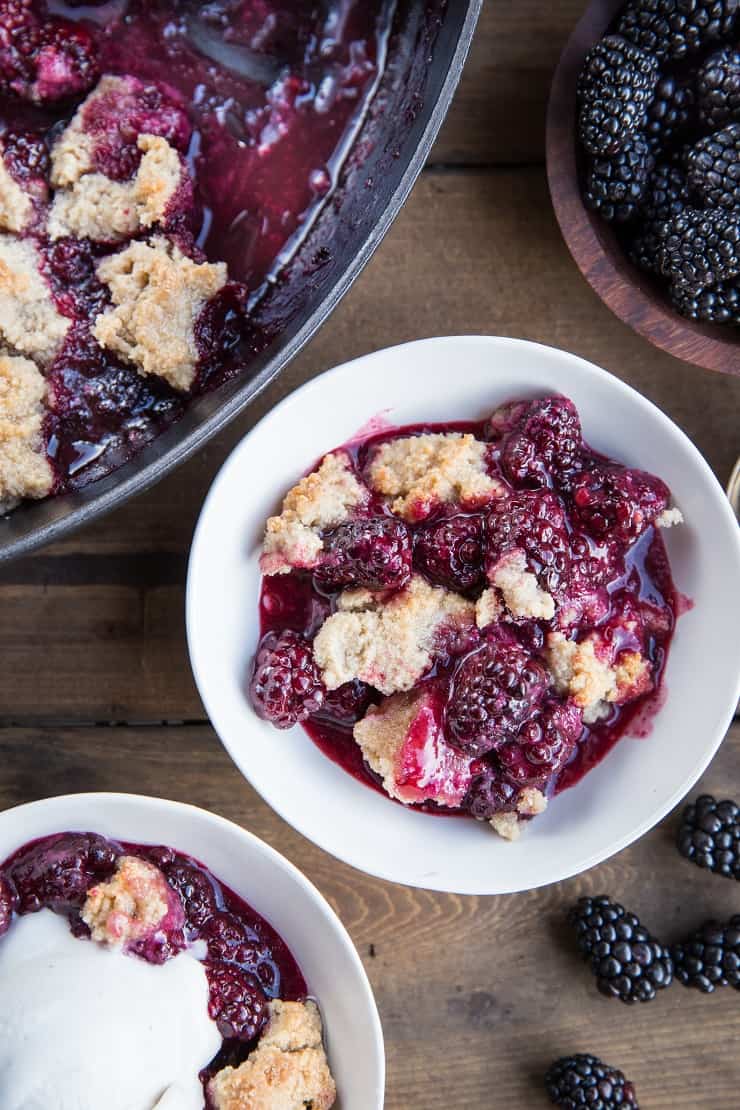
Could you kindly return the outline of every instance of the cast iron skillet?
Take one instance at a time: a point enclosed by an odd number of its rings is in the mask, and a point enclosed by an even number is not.
[[[193,454],[243,410],[289,362],[327,318],[372,255],[410,192],[442,123],[459,80],[483,0],[400,0],[390,43],[386,73],[347,162],[338,191],[321,214],[280,281],[259,307],[257,323],[268,343],[244,372],[219,388],[194,400],[182,419],[142,450],[130,463],[78,492],[23,505],[0,523],[0,561],[8,560],[55,540],[116,507],[153,484]]]

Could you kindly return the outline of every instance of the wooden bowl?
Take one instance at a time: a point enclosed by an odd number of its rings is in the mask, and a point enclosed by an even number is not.
[[[618,317],[657,347],[679,358],[704,368],[740,376],[740,338],[733,328],[699,324],[683,318],[672,309],[665,292],[644,273],[632,264],[608,224],[585,207],[580,191],[576,132],[576,93],[578,76],[587,52],[604,33],[624,4],[624,0],[592,0],[562,53],[554,78],[548,107],[546,145],[548,180],[554,209],[565,241],[582,274],[604,302]]]

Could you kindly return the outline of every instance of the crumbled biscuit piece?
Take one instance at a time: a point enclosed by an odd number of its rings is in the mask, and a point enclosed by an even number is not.
[[[7,512],[24,498],[41,499],[51,491],[53,484],[53,473],[44,446],[42,430],[47,392],[46,382],[34,363],[25,358],[0,355],[0,512]]]
[[[532,817],[543,813],[547,807],[547,798],[539,789],[532,787],[525,787],[521,792],[517,801],[516,812],[508,812],[496,814],[488,820],[491,826],[502,838],[511,841],[519,839],[524,822],[520,818]]]
[[[337,451],[326,455],[319,468],[299,481],[285,496],[280,515],[268,518],[261,559],[261,570],[267,576],[287,573],[294,568],[310,568],[317,565],[323,546],[319,531],[345,521],[351,509],[364,504],[368,498],[368,492],[353,474],[349,457],[345,452]]]
[[[70,235],[102,242],[114,242],[129,238],[163,220],[168,207],[181,183],[185,172],[178,152],[162,137],[141,134],[137,141],[143,156],[136,174],[129,182],[114,181],[100,173],[89,173],[80,177],[71,188],[56,192],[49,219],[48,232],[52,240]]]
[[[98,275],[109,287],[115,307],[97,317],[92,333],[101,345],[112,350],[134,364],[139,372],[161,377],[177,390],[189,390],[195,378],[199,357],[194,328],[198,318],[209,300],[227,283],[226,264],[195,263],[164,237],[154,237],[149,243],[135,242],[121,252],[103,260],[98,267]]]
[[[489,579],[492,585],[500,590],[506,607],[513,616],[534,619],[551,620],[555,612],[555,603],[551,595],[540,587],[536,576],[527,569],[526,554],[518,549],[501,558],[489,573]]]
[[[482,504],[501,493],[501,484],[488,473],[486,463],[488,446],[470,434],[444,433],[399,438],[382,444],[374,456],[369,468],[370,483],[374,491],[393,498],[392,511],[410,521],[423,519],[440,503],[459,501],[468,504]]]
[[[602,702],[609,700],[616,690],[616,677],[614,669],[596,654],[594,637],[588,637],[579,643],[566,639],[563,633],[558,632],[548,635],[546,659],[556,690],[560,693],[569,695],[584,712],[584,716]]]
[[[96,87],[80,106],[67,127],[53,146],[51,154],[51,181],[53,186],[57,188],[73,186],[83,175],[91,173],[94,169],[94,155],[96,143],[94,130],[89,130],[86,121],[95,115],[98,105],[119,96],[123,97],[129,95],[130,81],[126,78],[107,75],[101,78]]]
[[[209,1083],[209,1094],[216,1110],[329,1110],[336,1101],[336,1090],[321,1039],[321,1021],[318,1009],[313,1002],[300,1003],[275,1000],[269,1003],[270,1019],[257,1047],[240,1066],[223,1068]]]
[[[6,167],[2,157],[2,146],[0,143],[0,230],[19,232],[28,226],[33,215],[33,202],[31,197],[12,176]]]
[[[613,695],[609,700],[619,704],[631,701],[650,691],[653,685],[652,676],[652,667],[650,661],[638,651],[624,651],[617,657],[615,669],[616,689]]]
[[[490,588],[483,591],[476,603],[476,623],[478,628],[482,629],[500,620],[502,613],[502,607],[497,589]]]
[[[680,510],[676,507],[670,507],[663,510],[656,518],[654,522],[655,525],[662,528],[669,528],[673,526],[678,525],[684,522],[684,517]]]
[[[168,914],[171,899],[169,887],[161,871],[152,864],[133,856],[122,856],[118,862],[116,872],[110,881],[97,885],[89,890],[81,915],[84,922],[90,929],[93,940],[117,946],[137,940],[154,932]]]
[[[39,252],[29,239],[20,239],[0,233],[0,341],[16,352],[29,356],[43,365],[49,364],[56,354],[70,326],[70,321],[57,312],[50,290],[41,273]]]
[[[373,601],[371,608],[341,609],[325,621],[314,642],[314,654],[327,688],[332,690],[355,678],[365,681],[385,694],[409,690],[430,667],[437,634],[447,625],[462,627],[474,623],[476,609],[473,603],[450,591],[432,586],[421,576],[415,575],[404,589],[394,593],[384,602]]]

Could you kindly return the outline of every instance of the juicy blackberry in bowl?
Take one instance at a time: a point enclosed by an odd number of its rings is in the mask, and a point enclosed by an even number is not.
[[[606,896],[582,897],[569,913],[568,922],[575,929],[578,947],[589,962],[600,992],[608,997],[618,998],[625,1003],[646,1002],[654,999],[658,991],[671,985],[673,977],[673,963],[668,949],[652,936],[635,915]]]
[[[692,81],[680,81],[672,76],[663,76],[658,83],[654,97],[649,107],[645,135],[653,151],[663,151],[683,135],[691,123],[696,99]]]
[[[577,1054],[558,1059],[552,1064],[545,1077],[545,1088],[552,1102],[565,1110],[577,1110],[581,1107],[587,1107],[591,1110],[615,1110],[619,1108],[639,1110],[634,1088],[621,1071],[607,1064],[591,1054]]]
[[[740,123],[732,123],[722,129],[701,139],[687,154],[686,163],[689,186],[708,208],[735,209],[740,203]]]
[[[629,0],[617,25],[618,32],[631,42],[653,52],[660,59],[677,60],[701,50],[710,43],[728,38],[733,32],[738,9],[738,0]]]
[[[659,77],[657,61],[653,55],[637,46],[632,45],[618,35],[607,35],[588,53],[579,82],[579,134],[584,147],[593,155],[614,155],[624,148],[628,139],[645,126],[648,107],[652,99]]]
[[[587,176],[585,192],[585,204],[607,221],[625,222],[634,218],[638,213],[647,188],[651,169],[654,165],[654,159],[647,141],[640,133],[629,138],[622,150],[613,156],[594,159]]]
[[[685,171],[679,166],[664,162],[656,165],[649,178],[640,209],[640,219],[634,237],[629,244],[629,254],[634,263],[646,271],[659,272],[659,257],[666,224],[683,212],[689,201],[689,190]]]
[[[713,130],[740,117],[740,52],[733,46],[715,52],[701,66],[697,75],[697,98],[700,122]]]

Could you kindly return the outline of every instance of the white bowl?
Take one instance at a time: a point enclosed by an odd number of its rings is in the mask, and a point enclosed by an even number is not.
[[[214,727],[238,767],[271,806],[300,832],[329,852],[364,871],[396,882],[458,893],[495,894],[529,889],[579,873],[625,847],[655,824],[686,794],[705,768],[725,734],[740,692],[740,532],[728,503],[710,468],[686,436],[649,401],[608,373],[568,353],[518,340],[486,337],[451,337],[422,341],[371,354],[312,380],[271,411],[235,449],[215,480],[202,512],[191,552],[187,597],[188,642],[197,685]],[[579,785],[560,794],[515,844],[504,842],[473,820],[443,818],[408,810],[363,785],[325,757],[299,727],[283,734],[255,717],[245,693],[249,667],[258,640],[259,548],[266,518],[278,509],[283,494],[323,453],[347,441],[379,413],[397,424],[485,418],[503,400],[553,392],[569,395],[578,406],[587,440],[596,450],[660,475],[669,484],[688,523],[665,534],[677,588],[694,601],[695,607],[679,620],[666,672],[667,699],[647,739],[624,739]]]
[[[4,859],[28,841],[64,830],[90,831],[128,842],[164,844],[197,858],[263,916],[286,941],[322,1011],[328,1055],[339,1093],[336,1110],[383,1110],[385,1066],[382,1031],[372,992],[358,955],[346,930],[317,889],[288,861],[255,836],[227,820],[196,807],[165,800],[133,795],[100,793],[63,796],[30,803],[0,813],[0,860]]]

